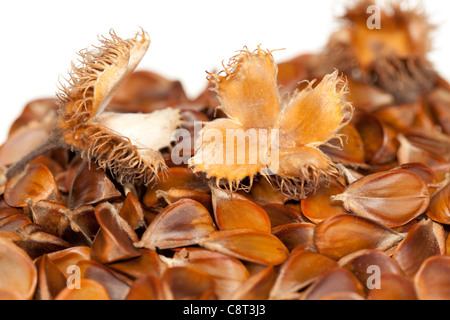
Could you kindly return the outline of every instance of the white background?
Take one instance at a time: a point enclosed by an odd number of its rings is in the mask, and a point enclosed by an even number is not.
[[[148,51],[138,68],[154,71],[172,80],[180,80],[189,96],[194,98],[206,85],[205,72],[220,69],[222,60],[226,61],[246,44],[251,50],[259,44],[266,49],[287,48],[274,54],[275,60],[280,62],[303,53],[319,51],[326,43],[329,35],[338,25],[335,17],[343,13],[343,7],[349,1],[341,0],[279,0],[273,1],[257,0],[161,0],[157,1],[115,0],[102,1],[89,0],[61,1],[42,0],[38,1],[0,1],[0,144],[5,140],[8,129],[28,101],[43,97],[53,97],[57,89],[58,77],[67,75],[71,61],[77,59],[76,52],[97,42],[97,35],[107,35],[111,27],[123,38],[131,37],[142,27],[149,33],[152,42]],[[434,48],[429,57],[437,69],[446,79],[450,79],[450,23],[448,19],[450,11],[450,2],[446,0],[428,0],[421,2],[413,0],[407,3],[421,4],[430,17],[430,21],[438,25],[438,29],[433,33]]]

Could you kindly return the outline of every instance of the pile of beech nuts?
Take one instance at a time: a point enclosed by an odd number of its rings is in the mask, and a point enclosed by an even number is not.
[[[189,100],[181,83],[148,71],[134,71],[151,41],[144,31],[125,41],[112,31],[97,48],[83,52],[81,65],[73,67],[68,85],[61,87],[57,97],[31,101],[11,126],[8,138],[0,148],[0,299],[75,300],[100,299],[174,299],[369,300],[450,299],[450,85],[427,59],[432,29],[424,13],[400,4],[381,9],[372,1],[360,1],[348,8],[340,25],[321,52],[300,55],[290,61],[276,62],[276,52],[257,48],[243,48],[219,74],[209,74],[203,94]],[[246,130],[254,128],[278,133],[278,172],[268,172],[264,156],[274,155],[273,140],[264,140],[264,150],[252,164],[250,147],[236,144],[226,150],[224,139],[206,140],[208,134],[234,129]],[[216,161],[240,151],[244,155],[242,163]],[[372,5],[381,10],[369,22],[367,8]],[[256,136],[261,149],[262,136]],[[379,19],[381,28],[373,25]]]

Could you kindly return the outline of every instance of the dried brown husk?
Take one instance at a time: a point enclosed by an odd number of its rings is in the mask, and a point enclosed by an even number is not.
[[[392,94],[397,102],[409,102],[414,101],[421,95],[430,91],[436,82],[436,75],[426,57],[431,45],[429,35],[432,27],[427,21],[425,14],[418,8],[407,8],[401,3],[391,3],[384,7],[379,6],[376,1],[368,0],[358,1],[348,7],[341,19],[344,23],[340,29],[331,35],[326,49],[324,53],[324,62],[331,68],[337,68],[358,81],[375,85]],[[375,5],[380,15],[379,18],[382,24],[382,28],[369,28],[367,10]]]
[[[167,267],[156,252],[157,251],[146,249],[140,249],[140,255],[135,258],[123,261],[120,261],[108,264],[109,267],[114,270],[123,274],[132,279],[137,279],[141,277],[150,276],[158,278],[162,278],[161,277]]]
[[[67,277],[71,274],[68,270],[69,266],[77,265],[79,261],[86,260],[90,260],[90,254],[91,250],[90,247],[84,246],[72,246],[72,247],[47,254],[48,257],[65,276]]]
[[[365,217],[384,225],[388,227],[395,227],[403,225],[415,218],[426,211],[430,201],[430,197],[428,187],[419,176],[410,171],[402,169],[383,171],[366,176],[358,180],[347,186],[344,192],[336,196],[332,196],[332,200],[341,200],[346,210],[350,211],[360,216]]]

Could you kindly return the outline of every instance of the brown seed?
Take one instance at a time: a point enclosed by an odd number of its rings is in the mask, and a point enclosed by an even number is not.
[[[132,285],[128,294],[125,299],[128,300],[166,300],[171,294],[164,286],[162,282],[157,277],[150,275],[143,275],[135,280]]]
[[[400,133],[397,138],[400,142],[400,147],[398,148],[397,155],[398,163],[402,164],[414,162],[420,162],[425,164],[429,166],[433,171],[437,167],[446,163],[446,160],[439,154],[433,153],[427,150],[422,148],[421,149],[422,145],[413,144],[410,140]]]
[[[393,105],[387,106],[373,113],[379,120],[388,125],[398,130],[404,129],[410,127],[413,123],[416,115],[420,107],[422,102],[420,99],[415,102],[397,105]]]
[[[445,234],[443,228],[440,224],[436,223],[429,219],[423,219],[411,227],[406,236],[397,247],[394,253],[393,257],[404,271],[407,276],[412,277],[417,271],[423,262],[429,257],[435,255],[440,255],[445,254]]]
[[[130,192],[127,195],[119,212],[119,216],[125,220],[131,227],[132,229],[136,229],[145,225],[143,209],[141,204],[135,196]]]
[[[26,253],[33,259],[38,257],[45,253],[49,253],[55,251],[57,251],[68,248],[70,244],[64,240],[58,237],[48,233],[42,230],[42,228],[35,224],[32,223],[27,225],[21,229],[16,230],[16,233],[19,237],[15,242],[18,246],[25,250]]]
[[[14,134],[9,137],[5,143],[1,146],[0,151],[0,165],[5,166],[10,165],[18,161],[36,147],[40,145],[44,141],[48,138],[49,132],[40,126],[36,126],[32,125],[32,126],[18,130]]]
[[[199,202],[208,209],[208,211],[212,212],[211,195],[209,193],[202,191],[188,189],[176,188],[172,188],[167,191],[157,190],[157,198],[163,197],[168,204],[171,204],[185,198],[193,200]]]
[[[336,267],[326,271],[320,275],[318,279],[307,289],[302,297],[302,300],[317,300],[334,293],[343,292],[352,292],[361,296],[362,298],[364,295],[363,288],[361,284],[357,278],[348,270],[344,268]]]
[[[427,185],[414,173],[410,171],[402,169],[398,169],[371,174],[358,180],[349,185],[342,194],[332,197],[332,199],[343,201],[345,208],[360,216],[369,218],[388,227],[394,227],[403,225],[425,212],[429,204],[430,199]]]
[[[395,159],[397,147],[397,143],[395,140],[395,134],[392,129],[383,124],[374,116],[366,114],[356,114],[353,121],[359,133],[364,144],[364,148],[365,162],[371,164],[383,164],[391,162]]]
[[[262,206],[268,204],[284,204],[288,199],[288,197],[282,193],[276,188],[274,188],[272,184],[266,179],[262,178],[257,181],[255,181],[248,195],[251,200],[258,204]]]
[[[215,291],[219,299],[229,299],[230,297],[242,283],[249,278],[249,273],[248,271],[241,261],[221,253],[220,253],[198,248],[184,248],[176,253],[173,258],[168,263],[169,265],[178,266],[189,266],[195,268],[208,274],[214,278],[216,285],[216,289]]]
[[[339,131],[346,137],[343,143],[340,142],[339,139],[335,139],[328,142],[334,147],[327,146],[327,145],[320,147],[320,148],[325,154],[329,155],[333,162],[338,163],[353,165],[357,163],[365,163],[364,145],[360,135],[351,121]]]
[[[362,249],[342,258],[338,262],[339,266],[349,269],[359,280],[364,286],[366,293],[369,289],[367,285],[368,278],[372,276],[373,272],[370,268],[372,266],[377,266],[379,269],[379,275],[382,276],[387,274],[404,275],[402,270],[395,260],[391,259],[392,258],[383,251],[372,249]]]
[[[66,277],[70,275],[68,272],[68,267],[72,265],[77,265],[79,261],[86,260],[90,260],[90,251],[91,251],[90,247],[84,246],[76,246],[47,254],[48,257]]]
[[[156,252],[157,251],[146,249],[140,249],[140,256],[135,258],[124,261],[115,262],[107,265],[112,269],[125,275],[130,278],[135,279],[146,276],[152,276],[160,278],[167,267]]]
[[[313,194],[307,198],[301,201],[301,207],[303,215],[316,224],[321,222],[329,218],[337,215],[346,214],[347,212],[339,201],[330,200],[331,197],[344,192],[344,187],[340,183],[335,180],[331,180],[329,185],[323,186],[320,188]]]
[[[414,285],[419,299],[424,300],[450,300],[450,277],[448,276],[450,273],[450,256],[433,256],[424,261],[414,278]]]
[[[316,250],[314,240],[315,225],[311,223],[291,223],[287,224],[281,225],[272,229],[272,234],[282,241],[283,243],[288,249],[290,251],[297,247],[315,252]]]
[[[27,225],[31,223],[31,221],[28,217],[21,213],[20,214],[16,214],[8,216],[0,220],[0,232],[14,232],[17,230],[22,229]]]
[[[268,265],[277,265],[282,263],[289,256],[289,251],[280,240],[271,234],[265,232],[248,229],[236,229],[232,230],[217,231],[210,234],[207,238],[199,239],[197,243],[208,249],[219,252],[247,261]]]
[[[46,253],[34,261],[37,267],[38,273],[38,282],[35,294],[35,299],[42,300],[51,300],[56,297],[59,292],[66,287],[66,277],[58,268],[48,257]]]
[[[0,289],[4,292],[9,292],[18,299],[32,299],[37,283],[37,271],[35,266],[29,256],[20,248],[11,242],[0,237]]]
[[[6,185],[4,195],[5,202],[12,207],[23,207],[27,206],[27,199],[31,199],[35,203],[41,200],[47,200],[60,203],[62,202],[60,193],[59,193],[57,184],[50,171],[44,164],[30,164],[20,173],[9,180]]]
[[[386,227],[366,218],[352,215],[340,215],[328,219],[317,225],[315,235],[315,242],[318,252],[334,259],[339,259],[353,252],[363,249],[371,249],[388,250],[403,238],[402,235]]]
[[[152,222],[144,233],[140,241],[135,243],[135,247],[153,249],[157,248],[162,249],[180,247],[195,244],[202,238],[206,237],[215,230],[212,218],[206,208],[198,202],[188,199],[183,199],[165,208]]]
[[[191,300],[194,299],[200,299],[206,292],[210,290],[214,292],[215,288],[215,283],[213,278],[206,273],[194,268],[185,266],[176,267],[168,268],[163,275],[162,280],[167,283],[173,295],[174,299],[178,300],[183,299]]]
[[[72,209],[89,204],[93,205],[105,201],[116,199],[121,197],[121,193],[116,188],[111,180],[109,179],[104,171],[99,169],[97,165],[85,163],[79,167],[70,188],[68,203],[69,208]]]
[[[270,299],[290,299],[299,297],[298,291],[304,288],[310,284],[322,273],[329,269],[337,266],[337,263],[333,260],[323,255],[299,248],[293,251],[291,255],[281,266],[278,275],[270,293]]]
[[[65,287],[55,298],[55,300],[110,300],[109,294],[106,290],[103,285],[96,281],[91,279],[80,279],[80,289],[70,289],[69,287]]]
[[[413,285],[410,280],[403,276],[398,274],[394,274],[385,274],[381,275],[380,280],[380,288],[374,288],[369,291],[366,298],[368,300],[417,300],[417,296]]]
[[[427,213],[428,217],[433,220],[443,224],[450,224],[450,180],[442,189],[438,190],[432,195],[429,209]]]
[[[275,279],[275,274],[273,266],[268,266],[263,269],[250,277],[236,290],[230,298],[230,300],[264,300],[268,299],[270,290]]]
[[[334,292],[327,294],[323,295],[319,300],[363,300],[365,299],[360,295],[354,292],[342,291],[338,291],[340,292]]]
[[[240,194],[232,193],[216,188],[212,188],[212,202],[216,224],[220,230],[229,230],[245,228],[269,233],[271,229],[270,219],[266,212],[258,205]]]
[[[286,224],[302,222],[306,222],[308,220],[303,217],[301,211],[288,205],[279,204],[273,203],[262,205],[262,207],[267,214],[270,220],[270,224],[272,228]]]
[[[124,219],[119,216],[118,211],[113,205],[107,202],[104,202],[97,206],[95,210],[95,215],[100,226],[100,228],[92,244],[91,251],[91,258],[102,263],[107,263],[134,258],[140,255],[140,251],[133,246],[133,242],[137,241],[138,237]]]
[[[125,298],[129,291],[132,281],[107,267],[95,261],[91,261],[83,260],[77,264],[80,269],[81,279],[90,279],[95,281],[102,285],[107,292],[111,300],[122,300]],[[81,287],[83,284],[81,282]]]
[[[171,189],[185,189],[203,191],[209,191],[209,188],[206,182],[202,179],[193,174],[189,169],[182,167],[172,167],[167,170],[167,174],[166,178],[163,178],[163,174],[160,174],[160,178],[158,182],[152,187],[147,190],[142,200],[144,205],[148,207],[152,207],[158,205],[158,191],[168,191]]]

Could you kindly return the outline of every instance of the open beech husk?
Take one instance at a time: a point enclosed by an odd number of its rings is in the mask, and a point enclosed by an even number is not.
[[[162,249],[173,248],[191,245],[198,243],[201,239],[206,237],[216,230],[211,216],[206,208],[198,202],[188,199],[183,199],[169,206],[156,217],[145,231],[140,241],[135,243],[135,246],[139,248],[156,249]]]
[[[316,226],[315,237],[315,244],[318,252],[334,259],[339,259],[351,253],[361,249],[377,249],[385,251],[391,248],[404,237],[391,229],[366,218],[353,215],[341,215],[327,219]]]
[[[383,7],[371,0],[355,1],[342,16],[343,23],[341,28],[331,35],[324,56],[324,64],[328,64],[330,68],[338,68],[357,81],[375,85],[384,91],[392,94],[397,102],[410,102],[415,100],[423,94],[429,92],[435,83],[436,75],[426,57],[431,45],[430,37],[431,25],[427,22],[425,14],[419,8],[408,8],[400,2],[389,2],[388,6]],[[368,15],[372,6],[376,6],[382,26],[381,28],[370,28],[369,24],[373,22]]]
[[[7,240],[0,237],[0,289],[4,292],[8,292],[17,299],[32,299],[37,283],[37,270],[30,257],[19,247]]]
[[[63,85],[57,96],[60,107],[52,132],[48,139],[8,169],[7,176],[12,178],[34,157],[58,147],[62,147],[76,151],[86,162],[95,161],[103,170],[108,170],[119,183],[142,183],[146,185],[157,180],[157,174],[166,167],[163,157],[158,150],[169,146],[171,142],[171,134],[181,123],[180,113],[178,109],[167,108],[155,111],[149,114],[105,112],[106,107],[125,78],[132,73],[146,52],[150,43],[148,36],[144,31],[133,38],[124,40],[111,31],[111,39],[100,38],[101,46],[88,50],[80,50],[80,65],[72,64],[72,68],[67,86]]]
[[[397,247],[394,253],[393,257],[404,271],[406,275],[412,277],[419,268],[424,260],[431,256],[445,254],[445,233],[443,228],[440,224],[436,223],[429,219],[424,219],[415,224],[408,232],[406,236]]]
[[[339,130],[351,120],[352,106],[343,100],[343,96],[348,92],[345,82],[339,77],[337,71],[324,77],[315,88],[312,81],[303,91],[296,90],[290,99],[281,99],[276,82],[277,69],[271,53],[258,47],[253,53],[245,49],[231,59],[224,71],[218,74],[210,74],[209,80],[216,85],[215,89],[221,103],[220,107],[228,118],[216,119],[206,124],[203,128],[196,143],[196,153],[189,163],[195,172],[205,172],[208,178],[214,178],[219,187],[222,179],[224,186],[232,190],[250,188],[242,182],[247,178],[251,185],[255,176],[259,174],[271,179],[285,195],[295,199],[302,198],[317,187],[321,180],[327,180],[337,172],[331,160],[318,147],[326,144],[329,140],[340,137]],[[228,143],[231,134],[244,137],[244,144]],[[279,159],[272,159],[271,153],[279,153]],[[254,134],[246,138],[250,131]]]
[[[414,278],[414,285],[419,299],[426,300],[450,300],[450,279],[448,276],[450,272],[450,256],[433,256],[424,261]]]
[[[281,266],[278,274],[270,293],[270,299],[294,299],[300,297],[298,291],[306,287],[310,284],[321,274],[327,270],[337,266],[337,263],[333,260],[323,255],[299,248],[294,250],[290,256]]]
[[[369,175],[358,180],[349,185],[342,194],[335,196],[331,196],[332,200],[341,200],[347,210],[363,217],[369,218],[388,227],[395,227],[403,225],[425,212],[429,204],[430,198],[427,185],[413,172],[401,169],[385,171]]]

